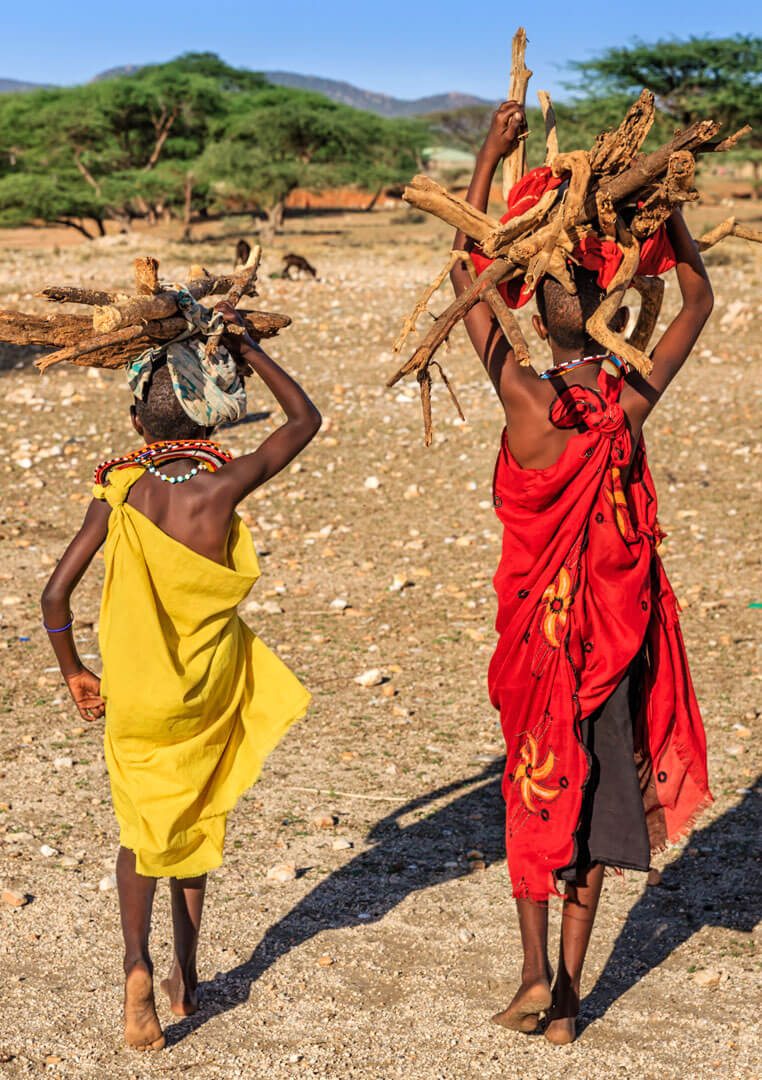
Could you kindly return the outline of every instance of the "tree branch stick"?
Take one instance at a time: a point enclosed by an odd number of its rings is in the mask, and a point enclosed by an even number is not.
[[[513,100],[522,106],[525,106],[528,83],[533,73],[525,66],[525,58],[527,38],[525,28],[519,27],[512,40],[512,58],[510,82],[508,92],[508,100]],[[525,174],[525,139],[519,139],[515,147],[503,160],[502,183],[503,198],[507,199],[508,194],[515,183]]]
[[[556,119],[555,113],[549,93],[540,89],[537,94],[544,120],[546,141],[546,147],[545,166],[551,166],[555,158],[559,153],[559,148]]]
[[[501,224],[498,220],[476,209],[464,200],[453,195],[440,185],[425,175],[416,175],[404,190],[403,199],[411,205],[430,213],[457,229],[461,230],[469,237],[479,243],[498,228]]]

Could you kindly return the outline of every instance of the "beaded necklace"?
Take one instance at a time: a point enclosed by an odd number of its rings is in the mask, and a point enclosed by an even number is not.
[[[232,455],[211,441],[200,439],[196,440],[165,440],[149,444],[128,454],[104,462],[95,469],[94,480],[96,484],[103,485],[107,480],[108,473],[113,469],[119,470],[137,465],[143,466],[151,475],[171,484],[183,483],[197,475],[200,470],[213,472],[233,460]],[[192,459],[195,465],[186,473],[175,477],[160,473],[158,466],[175,460]]]
[[[540,374],[540,378],[544,379],[548,379],[563,375],[578,368],[598,362],[609,362],[616,370],[619,375],[624,374],[626,369],[623,361],[619,358],[612,354],[599,354],[601,355],[585,356],[567,361],[555,367],[548,369]]]

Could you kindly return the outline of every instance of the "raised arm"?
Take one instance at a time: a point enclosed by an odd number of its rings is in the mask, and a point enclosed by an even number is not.
[[[75,589],[107,535],[110,506],[103,501],[93,500],[88,508],[82,527],[67,548],[45,587],[41,600],[43,621],[63,676],[80,713],[85,720],[92,720],[104,715],[104,704],[100,694],[100,679],[82,664],[76,649],[72,627],[71,597]]]
[[[321,426],[320,413],[300,385],[269,357],[249,335],[228,334],[224,337],[226,346],[254,371],[271,391],[286,415],[286,421],[255,450],[234,460],[219,471],[216,491],[223,500],[230,502],[231,509],[247,495],[280,471],[310,442]],[[242,317],[230,305],[223,303],[216,306],[227,321],[242,324]]]
[[[676,275],[682,298],[682,307],[652,352],[653,370],[647,378],[633,371],[627,375],[627,386],[623,389],[621,403],[629,418],[634,431],[639,429],[689,355],[711,313],[713,306],[713,292],[702,259],[679,210],[675,210],[667,221],[667,232],[677,260]]]
[[[531,367],[523,367],[517,361],[513,352],[487,302],[481,302],[472,307],[464,321],[470,339],[489,375],[507,412],[512,398],[523,399],[527,391],[537,383],[537,376]],[[501,160],[516,144],[519,134],[527,127],[523,108],[513,100],[501,103],[493,115],[490,128],[478,153],[472,179],[465,199],[478,210],[486,211],[494,174]],[[469,267],[461,260],[451,271],[451,279],[456,295],[460,295],[471,282]],[[476,245],[459,229],[455,235],[453,249],[470,251]]]

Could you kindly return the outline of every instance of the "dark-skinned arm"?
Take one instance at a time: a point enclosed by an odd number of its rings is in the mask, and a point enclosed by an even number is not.
[[[519,364],[490,307],[486,302],[479,302],[470,309],[464,320],[470,340],[486,369],[507,413],[511,404],[525,404],[527,392],[531,393],[538,380],[533,369]],[[486,211],[493,179],[499,163],[515,147],[519,134],[527,127],[523,108],[516,101],[506,101],[501,104],[493,115],[490,129],[478,154],[466,200],[478,210]],[[471,283],[471,277],[465,264],[460,260],[450,274],[456,296],[461,295]],[[453,249],[470,251],[476,245],[459,229],[455,235]]]
[[[675,209],[666,224],[667,232],[677,260],[676,275],[682,298],[682,307],[652,352],[653,370],[647,378],[633,371],[627,375],[627,384],[623,389],[621,403],[630,420],[633,431],[638,430],[687,359],[712,311],[713,305],[713,292],[701,257],[680,211]]]
[[[241,456],[219,470],[214,493],[228,503],[231,509],[249,494],[279,472],[297,456],[317,433],[321,425],[321,414],[298,383],[270,358],[248,334],[226,334],[224,339],[226,347],[261,378],[285,413],[286,421],[253,452]],[[226,303],[220,303],[216,309],[221,312],[227,323],[243,324],[242,316]]]
[[[106,538],[110,506],[101,500],[93,500],[88,508],[82,527],[67,548],[45,587],[41,600],[44,626],[53,630],[63,627],[71,620],[71,597],[76,587]],[[105,708],[100,692],[100,678],[82,664],[77,652],[72,628],[48,634],[63,676],[73,699],[83,719],[89,721],[103,716]]]

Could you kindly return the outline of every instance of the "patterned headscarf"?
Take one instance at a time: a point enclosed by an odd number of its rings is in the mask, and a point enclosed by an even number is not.
[[[134,396],[144,401],[154,367],[165,357],[174,391],[184,411],[197,425],[212,427],[224,421],[237,421],[246,414],[247,406],[245,386],[234,361],[227,349],[218,342],[207,357],[205,348],[206,339],[219,333],[223,321],[221,314],[205,309],[186,289],[180,288],[177,299],[178,308],[189,328],[175,340],[148,349],[131,362],[127,372],[129,384]]]

